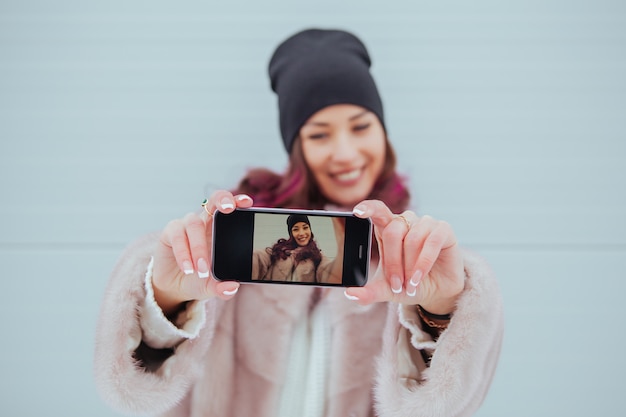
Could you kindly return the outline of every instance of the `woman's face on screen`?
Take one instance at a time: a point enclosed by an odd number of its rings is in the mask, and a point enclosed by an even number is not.
[[[292,226],[291,230],[291,234],[294,239],[299,246],[307,246],[311,239],[311,230],[309,225],[305,222],[297,222]]]

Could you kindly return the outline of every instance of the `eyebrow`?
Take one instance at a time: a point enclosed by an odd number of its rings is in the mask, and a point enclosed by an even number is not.
[[[348,118],[349,121],[353,121],[371,112],[369,110],[365,110]],[[327,126],[330,124],[326,122],[319,122],[311,121],[313,122],[308,122],[304,124],[306,125],[321,126]]]

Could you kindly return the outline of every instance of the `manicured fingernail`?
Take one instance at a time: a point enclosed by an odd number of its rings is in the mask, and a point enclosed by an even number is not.
[[[234,206],[231,201],[232,200],[224,198],[220,203],[221,208],[224,210],[230,209],[234,208]]]
[[[361,205],[357,205],[353,210],[354,213],[358,215],[364,215],[366,211],[366,209],[365,207]]]
[[[248,200],[248,201],[251,200],[251,197],[247,195],[243,194],[245,195],[239,195],[237,196],[237,200],[241,202],[241,201]]]
[[[230,296],[236,294],[238,291],[239,287],[237,287],[232,290],[225,290],[221,293],[224,295]]]
[[[408,291],[407,289],[407,296],[411,297],[415,296],[417,292],[417,288],[415,287],[411,290],[413,291]]]
[[[356,301],[360,299],[359,298],[355,296],[349,294],[345,291],[344,290],[344,294],[346,298],[352,301]]]
[[[422,274],[422,272],[418,270],[412,277],[410,280],[410,284],[415,287],[417,287],[419,284],[421,280]]]
[[[209,272],[208,265],[205,259],[201,257],[198,261],[198,277],[204,279],[209,277]]]
[[[194,271],[192,263],[189,261],[184,261],[183,264],[183,271],[185,274],[186,275],[190,275],[194,273]]]
[[[393,293],[398,294],[402,292],[402,281],[400,277],[396,275],[395,275],[391,277],[391,288]]]

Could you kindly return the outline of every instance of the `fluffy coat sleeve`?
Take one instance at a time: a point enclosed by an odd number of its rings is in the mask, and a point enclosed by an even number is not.
[[[102,303],[96,334],[94,358],[94,373],[97,387],[104,401],[114,408],[123,412],[135,414],[160,414],[171,408],[183,398],[191,385],[198,377],[202,369],[198,364],[202,362],[213,335],[221,304],[217,299],[205,304],[206,322],[197,337],[185,340],[172,348],[156,349],[145,344],[141,322],[141,307],[146,298],[145,276],[159,236],[151,235],[138,240],[126,249],[112,272]]]
[[[403,306],[394,308],[389,315],[383,347],[383,354],[379,361],[377,385],[375,391],[378,415],[382,417],[433,416],[460,417],[473,415],[484,400],[494,375],[502,343],[504,322],[502,301],[495,277],[485,261],[474,254],[464,251],[466,284],[448,328],[435,341],[425,332],[421,330],[421,323],[414,308]],[[430,366],[425,365],[418,350],[433,352]]]

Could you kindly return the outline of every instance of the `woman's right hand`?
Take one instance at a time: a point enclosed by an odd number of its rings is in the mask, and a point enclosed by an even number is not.
[[[171,221],[162,231],[154,258],[154,262],[152,283],[156,301],[167,317],[176,311],[183,302],[206,299],[215,296],[225,299],[231,298],[237,291],[240,283],[231,281],[218,281],[210,276],[211,264],[212,226],[213,216],[208,214],[203,210],[200,214],[190,213],[183,218]],[[227,191],[217,191],[211,197],[206,206],[207,212],[214,213],[218,210],[223,213],[231,213],[237,207],[246,208],[252,206],[253,202],[249,196],[242,194],[235,196]]]

